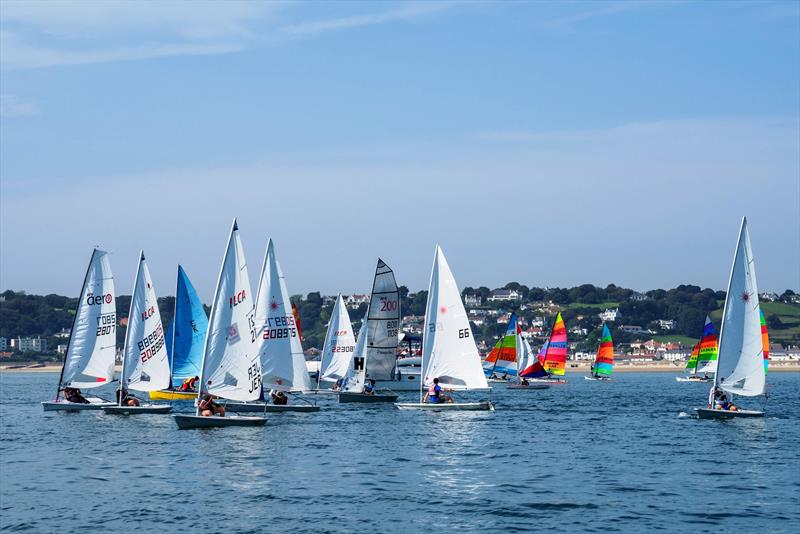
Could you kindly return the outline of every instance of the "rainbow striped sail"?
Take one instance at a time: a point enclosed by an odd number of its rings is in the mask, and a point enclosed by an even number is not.
[[[552,330],[550,338],[544,349],[543,362],[544,370],[553,375],[563,376],[565,373],[567,354],[567,334],[565,325],[560,312],[559,312]]]
[[[612,337],[607,325],[604,324],[601,340],[597,350],[595,362],[592,367],[592,375],[595,377],[610,377],[612,373],[614,360],[614,350]]]
[[[695,346],[687,366],[687,370],[692,370],[695,375],[700,372],[705,373],[712,373],[716,372],[718,349],[717,334],[711,319],[707,316],[704,327],[703,334],[699,342]]]
[[[769,337],[767,327],[763,310],[759,307],[762,342],[763,358],[764,368],[765,374],[767,373],[769,364]]]
[[[484,372],[487,377],[492,375],[499,376],[504,375],[513,376],[517,376],[516,351],[516,336],[521,330],[519,327],[516,314],[512,314],[510,318],[506,332],[503,337],[499,339],[495,346],[489,353],[484,362]]]

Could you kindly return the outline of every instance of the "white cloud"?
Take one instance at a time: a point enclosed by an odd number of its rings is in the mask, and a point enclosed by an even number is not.
[[[18,96],[13,94],[2,94],[0,97],[0,117],[8,118],[15,117],[31,116],[38,115],[40,111],[37,105]]]

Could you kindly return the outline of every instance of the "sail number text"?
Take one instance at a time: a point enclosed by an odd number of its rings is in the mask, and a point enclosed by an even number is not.
[[[161,350],[165,343],[162,325],[157,323],[156,329],[136,344],[140,352],[141,363],[144,363],[150,359]]]
[[[294,316],[290,315],[284,316],[268,317],[264,326],[262,335],[264,340],[271,339],[280,339],[284,338],[297,337],[298,333]]]
[[[103,314],[97,317],[97,327],[96,336],[101,336],[113,333],[115,332],[116,320],[116,312],[113,313]]]
[[[258,361],[255,361],[248,369],[249,391],[251,394],[255,391],[260,391],[262,386],[261,378],[261,374],[260,367]]]

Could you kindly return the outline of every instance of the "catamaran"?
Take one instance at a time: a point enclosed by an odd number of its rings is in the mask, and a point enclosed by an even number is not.
[[[602,336],[596,353],[596,357],[591,369],[591,376],[583,378],[588,380],[601,381],[607,381],[611,380],[611,375],[613,371],[614,355],[614,348],[611,334],[606,324],[603,324]]]
[[[204,344],[208,326],[208,319],[202,303],[188,276],[179,264],[173,318],[166,332],[166,346],[169,354],[171,375],[169,390],[150,391],[150,400],[193,400],[197,398],[197,391],[180,391],[184,381],[199,377]]]
[[[104,412],[124,415],[152,413],[168,413],[173,408],[169,405],[144,404],[133,406],[126,405],[127,390],[131,390],[148,392],[166,388],[170,381],[170,370],[163,327],[156,294],[143,251],[140,251],[139,259],[129,311],[123,351],[123,358],[117,405],[104,407]]]
[[[437,246],[435,252],[431,274],[426,308],[425,321],[426,334],[423,340],[422,359],[422,377],[419,403],[395,403],[398,409],[469,410],[494,410],[494,406],[490,401],[470,402],[428,403],[424,402],[423,387],[433,388],[435,378],[444,390],[488,390],[489,388],[482,366],[479,352],[474,340],[459,289],[441,248]]]
[[[718,353],[717,334],[711,319],[707,316],[705,323],[702,337],[694,347],[687,365],[687,370],[692,370],[692,375],[685,377],[675,377],[678,382],[707,382],[712,379],[707,374],[716,372]],[[702,372],[703,376],[698,375]]]
[[[256,338],[261,365],[263,388],[258,398],[263,399],[263,389],[287,393],[312,391],[301,342],[298,322],[293,311],[283,272],[277,259],[273,242],[269,238],[256,298],[255,318],[256,326]],[[252,403],[228,402],[225,406],[236,411],[249,412],[299,412],[319,411],[320,407],[310,403],[277,405],[262,401]]]
[[[524,370],[528,369],[536,360],[536,356],[526,338],[522,336],[521,329],[517,325],[515,337],[517,373],[512,383],[507,386],[507,389],[516,390],[534,390],[549,389],[551,385],[543,382],[531,382],[524,376]]]
[[[341,380],[347,375],[348,367],[352,360],[356,343],[350,318],[342,295],[338,293],[327,329],[320,362],[320,368],[317,381],[317,391],[328,391],[329,389],[322,390],[321,386],[324,381],[329,386]]]
[[[567,334],[565,324],[559,311],[549,337],[540,350],[536,359],[521,372],[521,376],[533,382],[546,382],[552,384],[566,384],[566,379],[562,378],[565,374],[567,354]]]
[[[99,387],[109,383],[113,380],[116,348],[116,300],[113,277],[107,252],[95,248],[92,254],[82,287],[71,331],[70,338],[54,400],[42,402],[44,411],[65,410],[73,411],[82,410],[98,410],[105,406],[113,406],[114,403],[95,397],[86,398],[86,402],[71,402],[60,396],[67,389],[87,389]]]
[[[506,332],[497,342],[486,358],[483,365],[484,371],[490,382],[502,382],[507,381],[509,377],[516,377],[518,373],[517,364],[518,364],[517,357],[518,349],[517,345],[518,323],[516,314],[512,313],[509,320]]]
[[[709,396],[708,408],[696,408],[699,418],[762,417],[764,411],[738,409],[734,410],[717,408],[717,403],[730,402],[726,395],[736,395],[749,397],[765,395],[765,375],[759,301],[753,259],[746,217],[743,218],[734,257],[724,306],[720,336],[717,371]],[[725,395],[726,399],[718,399],[716,395]]]
[[[244,252],[242,246],[237,223],[234,218],[213,299],[210,319],[204,346],[198,389],[198,400],[208,395],[235,401],[249,401],[258,399],[261,394],[261,371],[259,359],[255,313]],[[251,416],[202,416],[199,402],[196,415],[178,414],[172,415],[180,429],[234,426],[252,426],[265,424],[267,418]]]

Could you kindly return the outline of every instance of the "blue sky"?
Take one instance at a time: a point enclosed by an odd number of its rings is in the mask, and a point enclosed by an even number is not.
[[[119,292],[129,293],[139,248],[145,249],[159,293],[173,292],[176,263],[182,262],[204,299],[212,293],[231,219],[238,216],[253,281],[257,278],[268,236],[274,238],[291,293],[367,291],[378,255],[394,268],[399,282],[417,290],[426,287],[435,243],[441,243],[460,284],[498,286],[512,280],[540,287],[614,283],[643,290],[689,282],[722,289],[726,284],[740,217],[748,215],[761,289],[800,289],[800,4],[793,2],[453,2],[431,3],[363,2],[161,2],[4,2],[0,11],[0,192],[0,287],[76,295],[93,245],[110,250]]]

